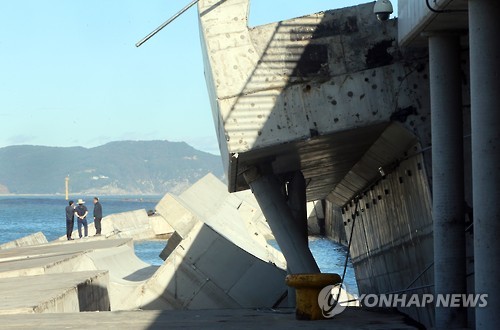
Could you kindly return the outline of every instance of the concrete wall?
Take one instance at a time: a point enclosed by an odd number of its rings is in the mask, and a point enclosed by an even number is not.
[[[358,205],[353,200],[341,208],[342,218],[347,240],[354,229],[350,253],[355,270],[356,278],[360,294],[387,293],[406,289],[425,269],[433,263],[433,248],[431,200],[422,154],[416,154],[403,161],[390,173],[371,186],[363,193]],[[433,325],[433,307],[427,308],[400,309],[427,326]],[[433,271],[431,266],[411,287],[415,287],[433,284]],[[335,221],[331,226],[337,228],[341,225],[338,218],[331,214],[331,218]],[[432,287],[415,293],[432,293]],[[331,205],[330,210],[336,206]]]
[[[325,220],[325,224],[326,236],[335,242],[347,246],[348,242],[348,238],[346,236],[345,225],[342,216],[341,208],[335,205],[330,202],[326,202]]]

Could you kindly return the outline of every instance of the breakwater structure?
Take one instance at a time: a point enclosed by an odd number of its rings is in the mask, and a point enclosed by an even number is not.
[[[266,242],[274,237],[251,191],[228,193],[226,185],[210,173],[179,195],[167,194],[157,204],[154,214],[139,210],[115,214],[105,217],[102,222],[102,235],[68,241],[65,236],[48,243],[42,232],[2,245],[0,252],[0,288],[3,298],[0,304],[0,321],[3,328],[86,328],[107,329],[125,326],[129,329],[151,329],[167,327],[233,327],[258,328],[272,326],[285,329],[302,328],[316,328],[315,322],[299,324],[287,298],[289,289],[285,283],[287,264],[282,254]],[[346,328],[369,327],[374,321],[389,328],[415,329],[401,314],[365,310],[354,307],[349,309],[335,322]],[[134,240],[163,239],[167,233],[169,238],[160,256],[164,261],[160,266],[153,266],[139,259],[134,252]]]
[[[499,2],[447,0],[426,1],[398,0],[398,19],[377,20],[372,3],[318,13],[256,27],[248,27],[249,0],[199,0],[198,8],[206,78],[213,116],[230,192],[252,190],[284,254],[290,273],[317,273],[318,269],[308,249],[305,238],[306,201],[323,205],[327,235],[349,247],[360,293],[381,294],[390,293],[447,294],[488,293],[488,306],[472,309],[460,303],[454,308],[428,306],[399,309],[427,327],[494,328],[500,323],[499,240],[495,237],[500,230],[500,211],[494,206],[500,195],[500,129],[499,94],[496,87],[500,76]]]

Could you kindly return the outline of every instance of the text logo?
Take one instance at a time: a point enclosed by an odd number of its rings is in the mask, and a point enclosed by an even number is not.
[[[318,296],[318,304],[322,312],[323,317],[330,318],[343,312],[347,306],[347,302],[349,299],[344,285],[337,284],[333,285],[329,285],[323,288],[320,292]]]

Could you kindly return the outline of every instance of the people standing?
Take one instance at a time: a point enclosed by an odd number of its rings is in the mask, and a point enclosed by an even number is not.
[[[77,203],[78,204],[75,209],[75,214],[77,215],[78,233],[80,238],[82,238],[82,233],[81,229],[83,225],[84,228],[84,236],[87,237],[88,235],[88,224],[86,218],[88,214],[88,210],[86,206],[82,204],[86,203],[81,199],[79,199]]]
[[[101,235],[101,230],[102,210],[102,206],[100,202],[98,197],[94,197],[93,201],[94,205],[93,215],[94,219],[95,228],[96,230],[96,234],[94,235],[98,236]]]
[[[72,235],[73,230],[74,226],[74,220],[75,208],[74,203],[71,199],[68,203],[70,204],[65,208],[66,214],[66,229],[67,239],[69,240],[73,240]]]

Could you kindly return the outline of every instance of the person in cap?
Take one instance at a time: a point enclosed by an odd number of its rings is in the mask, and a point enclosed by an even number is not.
[[[79,237],[82,238],[82,233],[81,229],[83,225],[84,228],[84,237],[88,237],[88,224],[86,218],[88,214],[88,210],[84,203],[83,199],[79,199],[76,204],[78,204],[75,209],[75,213],[77,217],[78,231]]]
[[[103,216],[102,211],[102,206],[100,202],[98,197],[94,197],[93,201],[94,205],[93,214],[96,233],[95,235],[97,236],[101,235],[101,221]]]
[[[67,239],[69,240],[73,240],[72,235],[73,230],[74,226],[74,220],[75,210],[74,201],[70,200],[68,205],[65,210],[66,212],[66,229]]]

